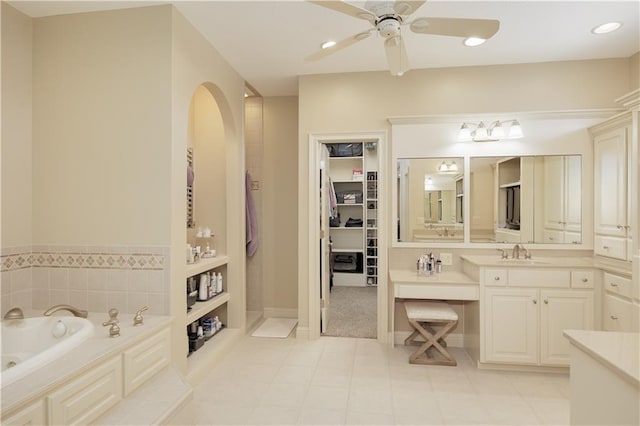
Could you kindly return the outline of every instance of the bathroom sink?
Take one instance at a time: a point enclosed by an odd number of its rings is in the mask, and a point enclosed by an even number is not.
[[[511,264],[512,265],[547,265],[551,263],[549,262],[540,260],[532,259],[499,259],[498,262],[499,263],[507,265]]]

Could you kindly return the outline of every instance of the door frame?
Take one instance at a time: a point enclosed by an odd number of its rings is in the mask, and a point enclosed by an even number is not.
[[[368,132],[314,133],[309,134],[308,147],[309,156],[308,171],[309,191],[308,196],[308,209],[310,217],[308,232],[308,285],[309,339],[316,339],[320,337],[320,297],[319,286],[321,285],[319,260],[320,250],[318,242],[320,238],[320,222],[317,215],[320,208],[320,162],[319,148],[321,144],[343,142],[369,141],[377,143],[378,199],[378,217],[378,274],[377,297],[377,340],[381,343],[389,344],[388,317],[389,308],[388,301],[387,266],[387,240],[388,236],[387,217],[389,206],[386,200],[387,194],[388,171],[387,162],[388,156],[387,131],[374,131]]]

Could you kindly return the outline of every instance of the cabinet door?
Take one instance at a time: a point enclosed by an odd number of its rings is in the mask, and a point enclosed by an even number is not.
[[[578,238],[574,238],[570,240],[565,239],[565,243],[576,241],[581,243],[582,221],[582,177],[581,156],[569,156],[564,158],[565,164],[565,180],[566,184],[564,201],[565,203],[565,230],[578,235]]]
[[[40,400],[19,411],[11,413],[9,417],[2,417],[2,425],[42,425],[46,424],[46,420],[45,405],[43,400]]]
[[[623,299],[611,294],[606,294],[604,298],[604,308],[603,312],[604,316],[603,321],[604,331],[616,331],[629,332],[635,329],[637,326],[633,324],[634,319],[633,316],[633,305],[630,300]]]
[[[569,365],[570,357],[570,343],[563,335],[563,331],[571,329],[578,330],[593,329],[594,313],[593,291],[575,291],[541,290],[540,319],[540,363],[546,365]]]
[[[545,230],[563,230],[565,221],[565,183],[564,160],[563,156],[547,156],[544,160],[544,224]]]
[[[627,128],[621,128],[595,138],[594,172],[595,224],[595,232],[600,234],[625,237],[627,220],[626,216],[627,210],[626,198],[627,194],[627,162],[626,158]]]
[[[486,288],[485,293],[485,326],[484,347],[485,361],[527,364],[538,364],[538,291],[533,289],[514,289]]]

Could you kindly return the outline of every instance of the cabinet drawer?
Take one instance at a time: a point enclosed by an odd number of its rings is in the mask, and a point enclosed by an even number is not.
[[[117,356],[70,382],[48,396],[49,420],[51,424],[73,425],[78,424],[89,424],[119,402],[122,398],[122,365],[120,356]]]
[[[604,327],[606,331],[623,331],[628,332],[632,330],[632,316],[633,308],[632,304],[613,295],[605,295],[604,306]]]
[[[11,413],[9,417],[2,417],[2,425],[42,425],[46,424],[46,417],[44,400],[40,400],[16,412]]]
[[[165,329],[156,335],[149,338],[132,348],[124,352],[124,395],[127,396],[137,388],[148,380],[167,365],[170,359],[169,340],[169,330]]]
[[[594,283],[595,277],[593,271],[579,270],[571,271],[571,288],[594,288]]]
[[[569,288],[571,281],[570,270],[564,270],[546,269],[538,268],[534,269],[530,268],[516,268],[509,270],[509,286],[516,287],[528,287],[551,288]]]
[[[508,283],[508,273],[506,269],[486,269],[484,275],[485,285],[490,286],[506,286]]]
[[[632,284],[630,279],[607,273],[604,273],[604,283],[606,290],[621,296],[632,298]]]
[[[543,238],[545,243],[564,243],[564,232],[560,230],[544,229],[543,234]]]
[[[625,238],[596,235],[594,243],[594,250],[595,254],[619,259],[626,260],[627,242]]]

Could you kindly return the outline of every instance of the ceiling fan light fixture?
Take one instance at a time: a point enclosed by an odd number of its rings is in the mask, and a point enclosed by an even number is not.
[[[331,41],[327,41],[321,44],[321,48],[324,49],[322,50],[330,48],[336,45],[336,41],[330,40]]]
[[[486,42],[486,39],[477,37],[467,37],[463,42],[464,45],[470,47],[475,47],[480,45]]]
[[[609,22],[597,26],[591,30],[592,33],[598,35],[605,34],[618,30],[622,25],[622,23],[618,22]]]

